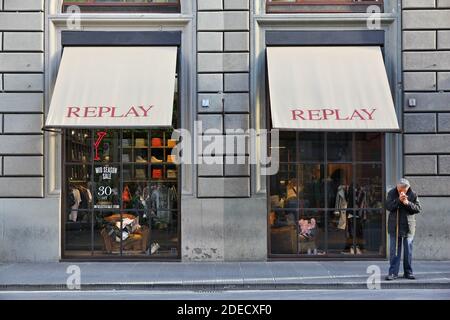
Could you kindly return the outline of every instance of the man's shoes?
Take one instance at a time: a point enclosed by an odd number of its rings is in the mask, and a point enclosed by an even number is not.
[[[398,278],[398,276],[392,274],[387,276],[386,276],[385,280],[390,281],[394,280]]]
[[[414,280],[416,279],[414,275],[412,274],[404,274],[404,277],[405,279]]]

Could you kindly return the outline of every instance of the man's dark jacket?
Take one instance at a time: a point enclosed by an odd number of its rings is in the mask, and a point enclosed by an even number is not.
[[[395,236],[396,232],[397,218],[397,211],[398,213],[398,219],[399,223],[398,230],[400,237],[414,236],[415,230],[415,214],[418,214],[421,210],[421,206],[417,195],[410,187],[406,194],[409,202],[408,205],[404,205],[399,199],[399,194],[397,188],[394,188],[388,192],[386,203],[386,208],[389,212],[388,225],[388,230],[389,234]]]

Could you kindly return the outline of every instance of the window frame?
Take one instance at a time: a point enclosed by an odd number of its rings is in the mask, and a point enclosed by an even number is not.
[[[324,229],[323,240],[325,244],[325,254],[317,255],[306,255],[298,252],[290,254],[282,253],[273,253],[272,249],[270,217],[271,209],[271,180],[272,176],[267,176],[267,226],[268,258],[272,260],[284,260],[288,259],[301,260],[355,260],[386,259],[386,247],[387,243],[386,236],[386,220],[384,199],[382,199],[382,208],[365,208],[370,212],[380,212],[382,229],[380,230],[381,238],[381,245],[383,249],[383,254],[342,255],[344,254],[329,253],[328,246],[328,213],[335,210],[328,207],[328,191],[326,185],[324,185],[324,195],[323,193],[324,208],[305,208],[306,211],[324,215]],[[350,164],[352,168],[352,184],[356,186],[356,167],[362,165],[381,165],[382,185],[382,198],[386,193],[385,142],[385,133],[380,132],[381,146],[381,159],[378,161],[373,160],[369,161],[356,160],[356,135],[361,132],[351,132],[352,156],[352,160],[334,161],[328,160],[328,135],[335,133],[334,131],[330,131],[322,132],[323,138],[323,146],[324,150],[323,159],[319,160],[300,160],[298,155],[299,151],[299,137],[302,131],[296,130],[283,130],[283,131],[296,133],[296,157],[295,161],[283,162],[280,161],[280,165],[291,165],[295,167],[302,165],[315,164],[323,165],[325,178],[328,174],[328,164]],[[355,204],[356,199],[353,195],[353,203],[350,209],[353,212],[358,210]],[[356,228],[353,228],[353,248],[356,244]],[[353,224],[356,225],[356,215],[353,215]],[[298,224],[296,224],[296,230],[297,238],[299,233]],[[295,170],[297,181],[300,181],[297,170]],[[270,124],[271,120],[269,115],[269,128],[272,128]],[[270,154],[270,145],[268,145],[268,154]]]
[[[323,1],[313,0],[298,0],[274,2],[270,0],[265,0],[266,9],[266,13],[276,14],[297,13],[358,13],[367,12],[367,7],[374,5],[379,6],[382,12],[384,12],[384,0],[361,0],[363,1],[345,0],[340,1],[334,0]],[[344,9],[339,10],[338,7],[344,7],[342,6],[350,8],[346,10]]]
[[[83,13],[156,13],[177,14],[181,12],[181,0],[177,0],[176,2],[144,2],[140,3],[124,2],[96,2],[96,0],[88,0],[88,2],[82,2],[75,0],[64,0],[61,7],[63,14],[71,6],[78,6]]]

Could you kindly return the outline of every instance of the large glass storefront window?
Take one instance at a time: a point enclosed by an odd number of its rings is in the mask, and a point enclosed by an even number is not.
[[[178,185],[179,169],[171,153],[177,142],[171,139],[172,129],[162,130],[137,130],[90,129],[86,130],[65,130],[65,195],[64,234],[65,256],[133,256],[166,258],[179,256],[179,196]]]
[[[270,236],[270,251],[271,255],[326,256],[385,256],[385,235],[383,202],[384,170],[382,158],[384,134],[378,133],[343,133],[334,132],[324,133],[280,132],[280,169],[278,174],[270,177],[270,207],[269,214]]]

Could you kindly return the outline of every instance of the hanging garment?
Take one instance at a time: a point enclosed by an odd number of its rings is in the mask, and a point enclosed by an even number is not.
[[[79,206],[81,202],[81,196],[80,192],[77,188],[73,188],[72,190],[73,196],[75,200],[75,204],[71,207],[72,210],[69,216],[69,219],[74,222],[78,221],[77,220]]]
[[[347,201],[346,192],[347,187],[343,185],[339,185],[336,197],[335,212],[336,215],[339,215],[339,219],[337,228],[343,230],[347,229],[346,228],[346,219],[347,221],[346,213],[348,205]]]

